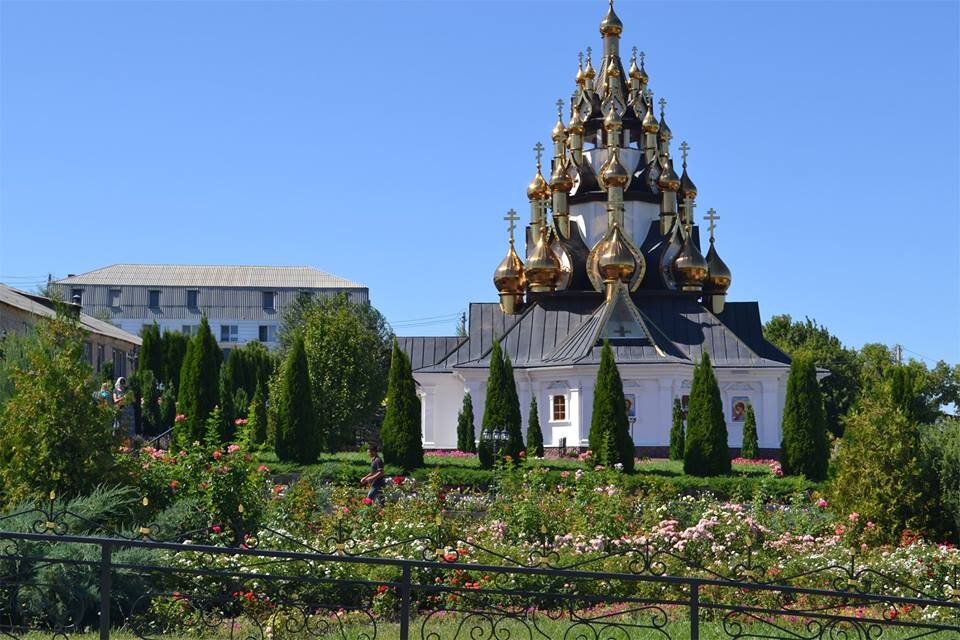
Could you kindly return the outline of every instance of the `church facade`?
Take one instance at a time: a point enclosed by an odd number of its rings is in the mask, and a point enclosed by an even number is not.
[[[484,407],[490,352],[497,339],[513,364],[522,414],[536,397],[546,447],[579,450],[587,446],[595,380],[603,341],[611,343],[623,382],[631,423],[631,435],[640,452],[658,455],[667,451],[674,401],[687,402],[694,368],[705,351],[711,358],[721,390],[731,449],[740,447],[746,406],[755,408],[760,449],[777,450],[790,359],[763,338],[758,303],[726,301],[732,277],[717,248],[717,212],[708,209],[706,234],[702,234],[695,215],[698,193],[688,170],[688,144],[680,143],[681,173],[677,173],[663,98],[655,104],[643,55],[634,50],[628,69],[619,55],[623,25],[611,5],[600,26],[604,47],[595,67],[591,49],[578,65],[575,91],[568,104],[559,100],[548,179],[544,176],[543,145],[535,146],[537,170],[527,189],[529,215],[521,258],[515,237],[517,215],[512,209],[504,219],[508,224],[508,250],[492,277],[500,302],[469,304],[467,337],[398,337],[410,359],[421,397],[424,447],[432,450],[456,447],[456,424],[465,391],[472,394],[478,438]]]

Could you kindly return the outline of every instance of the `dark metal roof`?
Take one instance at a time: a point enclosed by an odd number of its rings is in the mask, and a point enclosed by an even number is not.
[[[727,302],[723,312],[717,316],[722,322],[756,353],[762,357],[770,360],[786,364],[791,362],[791,358],[763,337],[762,326],[758,302],[753,302]]]
[[[397,337],[398,347],[407,354],[411,362],[411,368],[415,370],[435,364],[442,360],[460,345],[467,338],[455,337]]]

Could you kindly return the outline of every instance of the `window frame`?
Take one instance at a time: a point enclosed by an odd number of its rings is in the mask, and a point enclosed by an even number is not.
[[[84,288],[71,288],[71,294],[69,302],[73,304],[74,297],[79,297],[79,303],[82,307],[83,302]]]
[[[262,343],[272,343],[276,342],[276,338],[277,324],[262,324],[258,326],[258,340]],[[266,339],[264,339],[264,335],[266,335]]]
[[[199,289],[186,289],[186,300],[185,304],[186,308],[191,310],[195,310],[199,309]],[[191,304],[191,295],[194,299]]]
[[[119,288],[109,288],[109,304],[112,309],[119,309],[121,306],[121,300],[122,290]]]
[[[268,290],[264,291],[261,291],[261,309],[264,311],[273,312],[277,312],[277,292],[272,290]],[[267,303],[268,295],[270,303],[268,307]]]
[[[552,394],[549,396],[550,418],[549,422],[554,423],[562,423],[569,422],[569,405],[566,393],[559,393],[557,394]],[[557,418],[558,400],[561,401],[562,416]]]
[[[159,309],[161,305],[160,301],[161,297],[161,289],[148,289],[148,301],[147,305],[149,309]],[[156,302],[154,305],[154,294],[156,294]]]
[[[220,343],[238,343],[238,337],[239,329],[238,325],[224,324],[220,324]],[[226,336],[228,337],[224,338],[226,328]]]

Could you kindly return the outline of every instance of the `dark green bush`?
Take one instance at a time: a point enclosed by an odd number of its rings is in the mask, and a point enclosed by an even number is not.
[[[690,397],[685,440],[684,471],[688,474],[698,476],[713,476],[727,474],[731,472],[731,461],[729,453],[727,429],[719,389],[708,354],[704,351],[701,360],[694,371]]]
[[[797,356],[792,362],[788,379],[782,426],[781,460],[784,475],[803,475],[817,481],[826,479],[829,456],[829,443],[827,438],[826,415],[813,361],[805,356]]]
[[[394,339],[393,349],[387,384],[386,411],[380,433],[384,462],[398,466],[408,472],[423,466],[423,450],[421,424],[421,407],[409,360]]]
[[[531,401],[528,419],[527,443],[526,444],[528,456],[543,458],[544,452],[543,434],[541,429],[536,398],[534,396]]]
[[[751,403],[747,407],[743,430],[743,437],[741,449],[741,457],[751,459],[759,458],[757,429],[755,413]]]
[[[461,410],[458,415],[457,434],[458,450],[465,452],[476,452],[476,447],[474,421],[472,401],[470,392],[464,394],[463,402]]]
[[[589,445],[595,459],[599,464],[611,467],[618,464],[622,465],[625,472],[632,472],[634,467],[634,444],[629,433],[629,424],[622,382],[609,342],[604,340],[596,381],[589,438]]]
[[[670,460],[683,460],[685,448],[684,442],[685,438],[684,429],[684,413],[682,407],[681,400],[677,398],[673,401],[672,417],[672,421],[670,433],[669,456]]]
[[[296,338],[289,352],[284,367],[280,395],[277,399],[277,428],[275,448],[278,457],[282,460],[293,460],[303,464],[315,462],[320,451],[320,434],[316,424],[307,361],[302,338]]]

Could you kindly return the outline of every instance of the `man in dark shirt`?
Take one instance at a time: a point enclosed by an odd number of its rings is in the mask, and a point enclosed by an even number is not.
[[[376,500],[381,503],[383,502],[382,490],[385,484],[384,464],[378,453],[377,445],[369,445],[367,451],[372,461],[370,473],[364,476],[359,482],[363,485],[368,485],[371,487],[367,496],[371,501]]]

